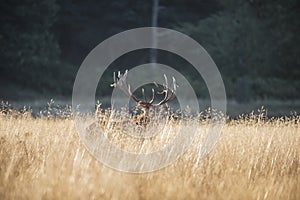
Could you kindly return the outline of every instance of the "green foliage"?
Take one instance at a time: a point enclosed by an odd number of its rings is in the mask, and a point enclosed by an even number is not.
[[[300,51],[299,42],[300,22],[299,0],[201,0],[197,1],[191,0],[160,0],[158,19],[158,26],[176,29],[191,36],[203,45],[215,61],[221,72],[226,88],[227,96],[242,102],[246,102],[252,98],[300,98],[299,88],[300,66]],[[126,1],[122,0],[92,0],[82,1],[66,0],[62,1],[50,0],[2,0],[0,6],[0,56],[1,60],[0,71],[0,98],[10,97],[18,93],[22,96],[31,92],[39,93],[43,95],[48,94],[52,97],[58,94],[66,96],[71,94],[73,82],[78,68],[85,57],[95,46],[110,36],[131,28],[151,26],[151,17],[152,1],[144,0],[137,1],[131,0]],[[103,75],[97,91],[97,95],[110,95],[112,90],[109,86],[112,80],[112,71],[121,70],[149,62],[149,49],[124,55],[110,66]],[[207,89],[203,80],[199,78],[199,74],[187,62],[167,53],[158,52],[158,62],[171,66],[187,78],[200,98],[209,98]]]
[[[28,87],[40,91],[46,88],[52,89],[58,86],[54,85],[59,63],[59,47],[51,28],[55,21],[58,8],[54,0],[27,0],[21,1],[13,0],[5,0],[0,3],[1,27],[0,41],[1,63],[1,79],[13,82],[16,85],[20,85],[25,88]]]
[[[293,93],[296,89],[296,84],[293,84],[300,75],[299,64],[299,46],[294,42],[299,41],[299,37],[296,36],[295,31],[299,31],[299,21],[300,15],[295,8],[297,1],[293,0],[289,0],[288,4],[281,1],[270,1],[226,0],[221,2],[223,10],[205,19],[201,20],[196,23],[185,23],[175,28],[189,35],[201,43],[213,58],[220,70],[224,79],[230,80],[238,87],[226,87],[229,92],[229,96],[238,98],[242,95],[269,96],[279,98],[300,98],[299,93]],[[277,92],[271,91],[266,83],[273,84],[273,81],[268,81],[269,78],[275,79],[284,84],[289,86],[288,92],[278,92],[279,88],[285,91],[285,87],[277,87]],[[246,84],[254,85],[247,95],[243,89],[239,89],[240,77],[250,79]],[[257,92],[253,88],[261,88]],[[236,93],[230,90],[236,90]],[[266,81],[258,81],[258,79]],[[248,88],[251,86],[244,86]]]
[[[258,78],[252,81],[254,82],[251,84],[253,92],[254,90],[255,92],[256,98],[260,98],[273,99],[280,97],[282,99],[288,100],[289,99],[294,99],[299,98],[300,84],[300,80],[288,81],[282,79],[274,78]]]

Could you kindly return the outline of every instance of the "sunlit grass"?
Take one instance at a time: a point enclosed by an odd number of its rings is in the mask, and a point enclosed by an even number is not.
[[[79,139],[72,116],[65,115],[60,118],[49,116],[34,118],[26,111],[19,113],[9,110],[3,110],[0,120],[0,199],[141,199],[300,199],[300,116],[296,116],[268,119],[263,113],[246,115],[234,120],[227,120],[217,144],[207,156],[198,162],[200,138],[196,138],[192,145],[176,163],[158,171],[139,175],[119,172],[104,166],[89,153]],[[122,128],[115,126],[107,133],[111,142],[125,149],[140,152],[138,148],[144,147],[146,152],[155,150],[156,145],[161,146],[163,142],[158,135],[148,140],[141,140],[127,135]],[[209,122],[209,118],[198,116],[198,118],[185,118],[184,124],[197,125],[197,136],[205,135]],[[102,117],[96,127],[103,128],[108,124],[107,118]],[[175,120],[170,120],[167,125],[176,128],[180,123]],[[135,125],[129,123],[127,129],[136,129]]]

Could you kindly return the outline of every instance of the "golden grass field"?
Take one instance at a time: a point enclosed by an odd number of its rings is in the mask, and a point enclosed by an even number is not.
[[[123,173],[109,168],[97,161],[86,149],[79,138],[72,117],[60,118],[45,117],[34,118],[27,114],[3,113],[0,118],[0,199],[137,199],[285,199],[300,199],[300,116],[267,119],[262,115],[251,115],[235,120],[228,120],[222,130],[222,134],[213,150],[203,159],[198,163],[194,162],[197,158],[197,139],[178,161],[167,167],[151,173],[137,174]],[[209,119],[199,122],[198,127],[199,135],[205,132]],[[125,137],[112,136],[116,143]],[[131,148],[136,144],[130,142]],[[191,119],[191,123],[198,122]],[[171,126],[176,127],[176,122]],[[190,121],[186,120],[187,126]]]

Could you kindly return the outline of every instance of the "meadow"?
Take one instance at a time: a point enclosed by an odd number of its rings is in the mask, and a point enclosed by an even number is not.
[[[197,162],[200,139],[196,138],[190,147],[175,163],[155,172],[138,174],[120,172],[105,166],[94,158],[86,149],[80,139],[72,116],[56,117],[49,116],[37,117],[32,117],[30,113],[7,110],[2,110],[0,117],[0,199],[157,199],[295,199],[300,199],[300,116],[296,114],[288,117],[267,118],[264,112],[247,114],[235,119],[227,118],[220,137],[216,145],[204,158]],[[110,140],[116,144],[125,144],[125,148],[135,149],[146,141],[135,142],[127,137],[123,137],[122,129],[114,129],[113,134],[110,134]],[[205,135],[210,119],[202,116],[201,120],[190,118],[185,119],[185,125],[193,124],[197,126],[197,136]],[[151,147],[156,147],[160,140],[152,140],[147,143]],[[106,124],[108,119],[104,113],[99,124]],[[178,121],[173,121],[171,126],[176,128]]]

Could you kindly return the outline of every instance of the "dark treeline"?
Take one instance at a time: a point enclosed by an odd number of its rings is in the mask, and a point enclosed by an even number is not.
[[[122,31],[133,28],[151,26],[153,1],[147,0],[88,0],[84,1],[74,0],[57,1],[53,0],[3,0],[0,5],[1,25],[0,42],[1,60],[0,99],[17,100],[27,98],[50,97],[62,96],[70,97],[76,73],[81,63],[85,57],[94,47],[107,38]],[[196,40],[207,50],[218,66],[224,80],[228,97],[242,101],[265,98],[280,99],[300,99],[300,51],[299,42],[300,24],[300,1],[294,0],[160,0],[158,10],[158,26],[176,29],[190,36]],[[111,71],[128,68],[149,62],[149,50],[140,50],[126,54],[111,64],[101,81],[107,83],[107,87],[99,87],[98,95],[108,95],[112,93],[109,84],[112,80]],[[172,66],[186,76],[200,97],[208,97],[205,84],[198,77],[191,66],[182,59],[171,53],[158,51],[158,62]]]

